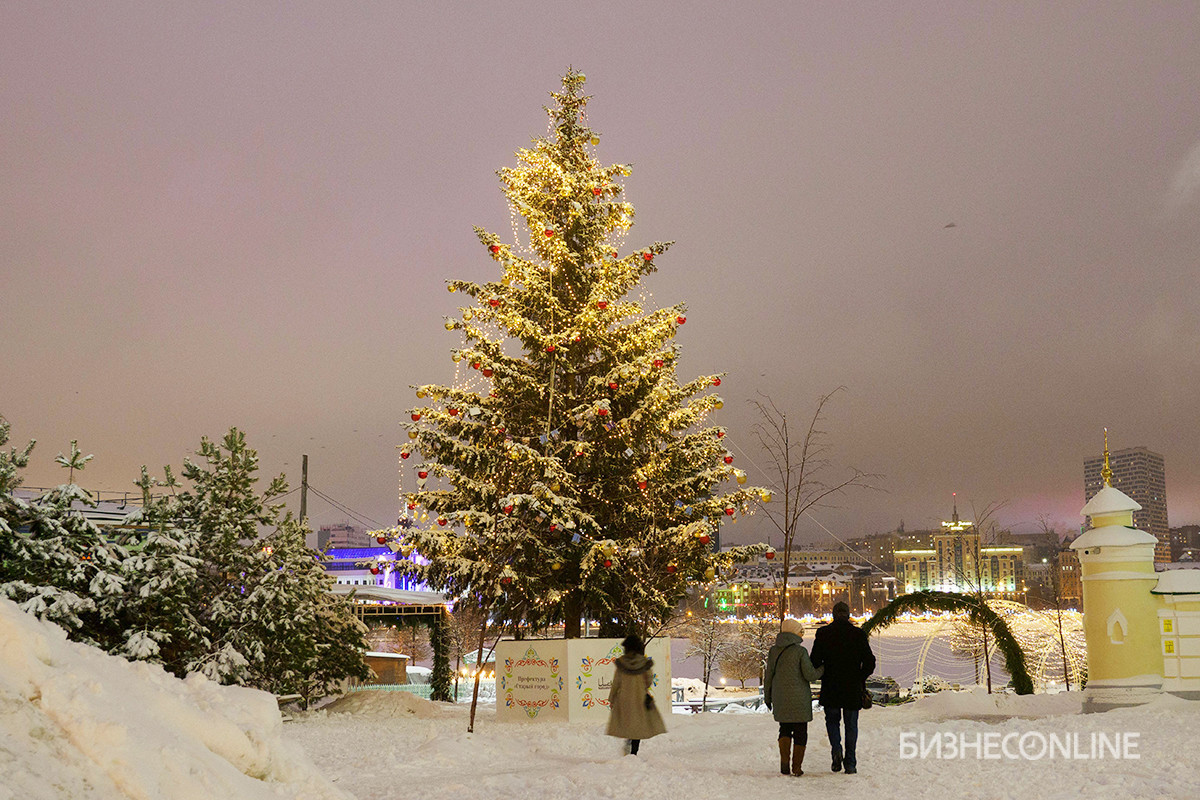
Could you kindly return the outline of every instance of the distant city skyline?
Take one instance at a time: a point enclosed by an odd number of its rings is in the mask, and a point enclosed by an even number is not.
[[[478,225],[510,242],[515,236],[495,172],[547,129],[542,107],[570,64],[586,73],[599,160],[633,165],[625,187],[638,217],[621,250],[673,239],[642,288],[651,307],[687,303],[679,379],[721,372],[727,444],[755,486],[770,481],[748,402],[766,395],[805,424],[818,396],[845,385],[826,410],[832,464],[880,474],[879,491],[852,492],[801,521],[800,540],[823,546],[850,535],[938,526],[957,491],[960,514],[1007,500],[997,521],[1017,531],[1035,531],[1043,518],[1072,531],[1082,523],[1079,463],[1098,452],[1106,426],[1114,449],[1145,446],[1166,458],[1172,523],[1200,522],[1200,283],[1200,105],[1195,102],[1200,17],[1193,4],[838,4],[614,3],[546,12],[543,3],[476,4],[467,15],[420,3],[365,5],[300,0],[285,7],[9,3],[0,31],[0,319],[0,411],[13,425],[13,444],[39,440],[26,480],[33,487],[62,481],[53,457],[75,439],[96,458],[76,480],[92,489],[131,491],[143,463],[154,473],[237,425],[260,454],[263,480],[282,471],[298,486],[301,454],[309,454],[309,496],[311,523],[393,524],[399,511],[397,457],[416,384],[457,380],[445,318],[460,312],[446,280],[492,280],[498,269],[471,231]],[[761,514],[722,527],[723,542],[781,540]]]

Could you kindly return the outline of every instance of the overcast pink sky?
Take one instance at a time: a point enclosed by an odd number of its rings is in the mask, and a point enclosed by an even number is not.
[[[509,216],[493,172],[546,127],[541,107],[569,64],[586,72],[602,161],[635,163],[627,194],[639,213],[628,245],[677,240],[647,285],[657,304],[688,303],[681,377],[724,370],[722,423],[752,481],[763,483],[745,401],[762,391],[803,418],[819,394],[845,384],[828,420],[836,461],[883,474],[883,492],[851,496],[817,518],[840,535],[937,525],[956,490],[963,506],[1008,499],[1003,522],[1030,531],[1039,515],[1078,526],[1084,458],[1098,451],[1106,424],[1114,447],[1144,445],[1165,454],[1171,524],[1200,521],[1200,108],[1200,10],[1195,3],[264,3],[104,3],[6,3],[0,11],[0,409],[17,440],[40,440],[26,483],[47,486],[62,480],[52,458],[74,438],[97,456],[82,478],[91,489],[128,490],[141,465],[179,464],[200,440],[240,425],[260,451],[264,468],[298,482],[300,454],[309,453],[311,484],[374,521],[396,518],[396,452],[415,383],[452,380],[449,278],[490,279],[497,268],[470,232],[478,224],[511,238]],[[311,499],[313,524],[344,521],[344,513]],[[732,530],[745,539],[766,533],[753,519]]]

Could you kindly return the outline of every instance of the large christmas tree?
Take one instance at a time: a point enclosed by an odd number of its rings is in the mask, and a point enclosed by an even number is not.
[[[498,171],[514,218],[513,243],[477,227],[478,240],[503,270],[495,282],[451,281],[447,288],[471,299],[445,326],[461,332],[462,345],[451,354],[459,367],[454,386],[423,385],[416,394],[425,404],[413,409],[401,465],[415,473],[416,489],[403,497],[417,524],[397,534],[400,546],[429,561],[412,572],[451,594],[469,596],[498,618],[539,628],[563,620],[567,637],[578,636],[583,612],[600,621],[602,634],[651,631],[671,615],[690,583],[711,580],[719,569],[762,549],[753,547],[717,554],[710,545],[721,522],[750,511],[753,502],[771,499],[764,490],[735,485],[722,492],[726,481],[746,482],[708,416],[722,405],[719,374],[678,383],[676,332],[686,322],[684,305],[652,310],[631,294],[671,245],[660,241],[633,251],[622,245],[635,213],[622,194],[628,165],[603,166],[592,154],[599,137],[586,123],[583,73],[568,71],[561,93],[552,93],[550,133],[517,153],[518,165]],[[519,242],[519,220],[523,220],[527,241]]]

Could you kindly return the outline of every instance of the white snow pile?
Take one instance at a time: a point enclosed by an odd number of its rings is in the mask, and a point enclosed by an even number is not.
[[[366,690],[353,691],[321,709],[330,713],[346,713],[374,717],[413,717],[427,719],[440,715],[441,711],[438,705],[409,692],[384,690]]]
[[[1081,713],[1083,695],[1079,692],[1062,692],[1055,694],[1018,695],[1005,692],[988,694],[984,687],[976,687],[968,691],[945,691],[924,696],[917,704],[914,713],[928,720],[969,719],[983,720],[1017,718],[1028,719],[1049,716]]]
[[[698,699],[702,698],[705,692],[705,682],[697,678],[688,678],[672,677],[672,689],[683,689],[683,695],[686,700]],[[710,686],[709,691],[710,696],[712,696],[712,690]]]
[[[117,800],[208,800],[234,798],[241,800],[346,800],[352,797],[331,784],[294,743],[285,740],[276,700],[269,693],[217,684],[197,675],[181,681],[155,665],[129,662],[67,639],[62,629],[21,612],[11,601],[0,599],[0,800]]]

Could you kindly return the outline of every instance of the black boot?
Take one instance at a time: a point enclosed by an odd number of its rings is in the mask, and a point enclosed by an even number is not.
[[[832,754],[831,771],[835,773],[842,771],[843,757],[841,750],[834,750]]]

